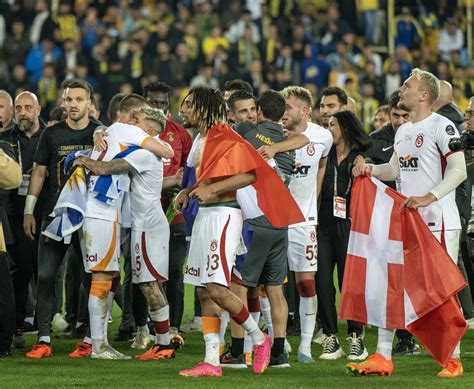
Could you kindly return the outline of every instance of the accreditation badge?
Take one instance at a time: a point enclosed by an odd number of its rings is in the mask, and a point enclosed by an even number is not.
[[[342,197],[334,196],[333,199],[333,214],[334,216],[342,219],[346,219],[347,200],[346,199]]]

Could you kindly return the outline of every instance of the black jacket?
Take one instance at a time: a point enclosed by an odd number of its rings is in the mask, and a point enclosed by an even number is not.
[[[390,160],[394,151],[394,145],[395,131],[390,123],[379,130],[374,132],[370,134],[372,144],[365,154],[366,159],[370,160],[371,163],[377,164],[381,164],[388,163]],[[385,184],[395,189],[396,189],[395,181],[385,182]]]
[[[458,130],[459,134],[462,134],[464,130],[463,121],[464,123],[464,118],[462,113],[459,109],[458,107],[451,103],[447,104],[437,111],[438,114],[443,116],[447,118],[453,122]]]

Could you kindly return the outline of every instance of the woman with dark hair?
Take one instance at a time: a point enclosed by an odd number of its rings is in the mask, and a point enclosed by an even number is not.
[[[347,248],[351,224],[350,216],[350,197],[353,180],[351,172],[354,161],[357,156],[364,153],[370,147],[370,138],[365,132],[361,123],[351,111],[342,111],[334,114],[329,121],[329,129],[333,136],[333,145],[328,156],[327,166],[321,192],[318,232],[318,270],[316,274],[316,284],[319,303],[319,312],[324,335],[322,343],[324,349],[319,359],[337,359],[345,355],[337,338],[337,315],[335,303],[335,288],[333,280],[334,269],[337,264],[339,291],[342,286]],[[363,325],[356,322],[348,321],[348,360],[363,360],[368,355],[362,341]]]

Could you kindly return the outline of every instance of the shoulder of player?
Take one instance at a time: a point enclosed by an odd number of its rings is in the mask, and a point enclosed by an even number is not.
[[[309,122],[307,127],[303,134],[307,136],[310,140],[311,141],[318,143],[325,143],[329,140],[332,144],[333,137],[331,132],[327,129],[315,123],[311,122]]]
[[[430,118],[432,122],[434,123],[429,126],[432,128],[436,130],[444,131],[445,132],[449,135],[455,135],[457,132],[456,125],[449,119],[444,116],[440,115],[437,113],[433,113],[431,117]]]

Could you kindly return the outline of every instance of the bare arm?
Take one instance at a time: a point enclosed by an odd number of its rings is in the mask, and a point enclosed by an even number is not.
[[[163,182],[163,189],[167,189],[175,187],[180,186],[182,181],[184,169],[182,167],[172,176],[164,177]]]
[[[35,164],[31,175],[26,199],[25,201],[24,216],[24,220],[23,225],[25,233],[27,237],[33,240],[35,239],[36,231],[36,222],[34,216],[33,216],[36,203],[39,196],[43,187],[45,179],[47,175],[47,166]]]
[[[325,174],[326,170],[327,162],[327,157],[325,157],[320,159],[319,164],[317,176],[317,199],[318,199],[320,195]]]
[[[90,158],[84,157],[79,157],[74,160],[74,165],[83,166],[93,172],[97,175],[108,175],[126,173],[133,170],[133,167],[124,159],[117,159],[110,161],[97,161]]]
[[[31,175],[28,190],[27,195],[32,195],[38,197],[43,187],[45,179],[47,175],[47,166],[35,164]]]
[[[142,148],[149,151],[155,155],[156,156],[164,158],[169,159],[173,158],[174,154],[174,152],[170,145],[168,143],[160,141],[150,137],[149,139],[145,141],[142,145]]]
[[[269,146],[261,146],[258,150],[263,157],[267,159],[273,158],[276,153],[289,151],[301,148],[305,146],[309,143],[309,139],[305,135],[300,133],[290,132],[288,138],[280,142],[273,144]]]

